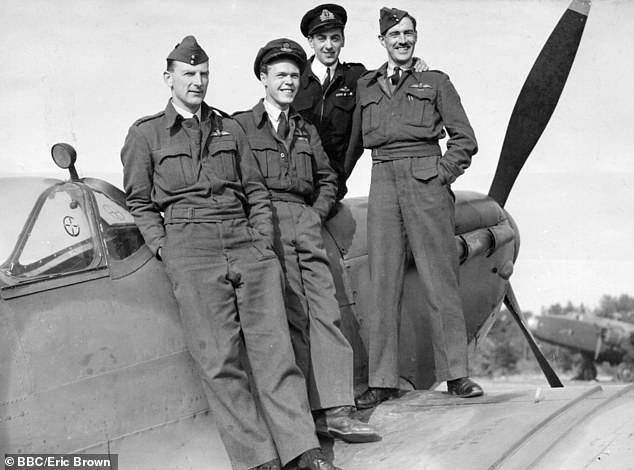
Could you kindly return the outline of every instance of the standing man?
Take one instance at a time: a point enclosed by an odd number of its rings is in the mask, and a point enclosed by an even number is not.
[[[316,6],[305,14],[301,21],[300,28],[314,52],[301,76],[298,92],[293,102],[293,106],[302,116],[316,127],[331,166],[336,172],[338,185],[337,200],[343,199],[347,191],[344,164],[345,155],[349,148],[355,162],[363,152],[363,146],[360,138],[351,139],[352,131],[352,120],[356,102],[357,81],[366,70],[363,64],[339,62],[339,57],[345,42],[344,28],[347,22],[347,12],[342,6],[328,3]],[[425,62],[414,58],[415,70],[422,71],[427,69]]]
[[[296,360],[306,379],[310,403],[316,420],[318,433],[350,442],[367,442],[379,440],[380,436],[373,427],[354,418],[353,371],[353,351],[340,329],[341,320],[334,284],[321,234],[321,226],[336,201],[336,176],[329,164],[316,129],[291,107],[300,82],[300,74],[306,65],[306,56],[301,46],[290,39],[281,38],[271,41],[259,50],[254,63],[254,72],[263,84],[266,96],[250,110],[236,114],[235,118],[242,126],[265,177],[265,183],[271,194],[273,207],[274,249],[282,265],[286,283],[286,309]]]
[[[476,139],[457,93],[447,75],[438,71],[418,72],[411,70],[417,37],[416,20],[406,12],[398,9],[382,8],[380,12],[380,43],[387,50],[388,61],[378,70],[368,72],[359,80],[357,92],[358,110],[364,147],[371,149],[373,162],[368,212],[368,240],[370,271],[376,297],[376,313],[371,320],[369,347],[369,389],[356,400],[358,408],[369,408],[397,394],[399,381],[398,366],[398,334],[406,255],[408,249],[412,252],[423,289],[427,299],[435,358],[435,373],[438,381],[447,381],[448,392],[463,398],[483,395],[483,389],[468,377],[466,328],[458,286],[458,258],[454,237],[455,226],[454,201],[450,185],[470,164],[471,158],[477,151]],[[349,175],[354,165],[356,156],[348,154],[345,167]],[[446,153],[442,155],[438,141],[449,134]]]
[[[171,98],[163,112],[139,119],[131,126],[121,154],[127,203],[148,246],[164,263],[178,303],[188,348],[199,369],[210,407],[233,468],[279,470],[282,464],[292,461],[301,469],[328,470],[336,469],[322,457],[305,394],[305,382],[294,362],[282,297],[282,280],[280,266],[271,248],[273,231],[269,196],[243,131],[237,123],[203,103],[209,80],[208,56],[192,36],[187,36],[168,56],[164,80],[171,91]],[[248,358],[254,379],[251,384],[240,357]]]
[[[322,4],[308,11],[302,18],[300,28],[314,52],[302,74],[297,94],[293,102],[293,107],[307,120],[315,125],[320,136],[331,166],[336,172],[338,185],[337,200],[343,199],[347,191],[344,167],[344,159],[350,139],[352,119],[355,103],[357,81],[366,70],[361,63],[343,63],[339,61],[339,56],[345,44],[344,28],[347,21],[347,11],[337,4]],[[355,150],[357,159],[361,154],[364,148],[359,144]]]

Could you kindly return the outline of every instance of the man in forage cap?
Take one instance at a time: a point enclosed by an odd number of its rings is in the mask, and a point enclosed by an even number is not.
[[[341,317],[321,231],[322,226],[336,200],[337,177],[330,165],[316,128],[299,114],[292,105],[300,83],[300,76],[306,65],[306,54],[300,45],[289,39],[281,38],[269,42],[258,51],[254,64],[254,71],[264,87],[265,95],[252,109],[233,115],[245,130],[250,144],[264,174],[266,185],[271,193],[273,206],[274,248],[284,270],[286,286],[286,308],[296,360],[307,380],[309,401],[315,417],[319,434],[352,442],[369,442],[381,439],[375,428],[354,417],[353,370],[353,350],[340,329]]]
[[[127,204],[149,248],[164,264],[178,302],[188,348],[199,369],[208,401],[233,469],[281,470],[282,465],[312,453],[319,445],[305,392],[305,381],[294,360],[284,309],[281,268],[272,249],[273,231],[270,196],[241,126],[225,114],[204,103],[209,81],[209,58],[194,37],[188,35],[168,55],[164,80],[172,94],[164,110],[136,121],[130,128],[121,153]],[[252,384],[241,362],[241,351],[245,351],[251,368]]]
[[[372,179],[368,204],[368,245],[371,281],[374,287],[376,311],[370,316],[369,352],[369,389],[356,400],[358,408],[369,408],[398,394],[398,334],[406,255],[411,249],[418,272],[422,290],[427,298],[424,307],[429,315],[434,351],[436,381],[447,381],[448,392],[464,398],[481,396],[483,389],[468,377],[466,326],[458,289],[458,257],[454,237],[454,199],[450,184],[470,166],[471,158],[477,151],[476,139],[458,95],[448,76],[440,71],[418,72],[412,69],[414,51],[418,36],[415,18],[404,10],[383,7],[379,14],[380,43],[387,51],[387,62],[377,70],[368,72],[359,79],[357,91],[358,109],[354,120],[360,123],[364,147],[372,151]],[[357,157],[349,153],[346,158],[346,172],[351,172]],[[444,155],[437,142],[449,134]]]
[[[340,62],[340,55],[345,43],[345,29],[348,19],[346,10],[340,5],[328,3],[318,5],[305,13],[300,22],[300,29],[314,53],[301,76],[300,83],[293,107],[306,119],[315,125],[320,136],[331,166],[336,172],[338,185],[337,200],[342,199],[347,192],[344,158],[352,138],[352,117],[355,105],[357,79],[367,70],[362,63]],[[353,151],[358,158],[363,151],[360,138],[356,138],[352,141]],[[423,60],[417,60],[415,66],[417,70],[426,70],[427,66]]]

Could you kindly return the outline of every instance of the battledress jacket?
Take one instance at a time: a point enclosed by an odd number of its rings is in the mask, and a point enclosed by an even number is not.
[[[235,113],[234,117],[240,124],[248,136],[250,145],[261,169],[273,200],[283,200],[304,203],[313,207],[324,221],[335,203],[337,188],[336,175],[329,163],[316,128],[291,107],[289,113],[289,122],[292,128],[286,143],[276,136],[261,99],[251,110]]]
[[[121,152],[121,158],[124,168],[124,184],[127,204],[149,248],[156,254],[165,237],[164,224],[183,222],[199,222],[247,217],[252,227],[272,242],[273,227],[269,193],[243,130],[237,122],[203,103],[200,126],[202,135],[200,148],[195,147],[182,124],[183,119],[169,101],[164,111],[137,120],[130,128]]]
[[[448,135],[445,154],[438,160],[438,168],[420,167],[421,171],[438,172],[447,183],[451,183],[469,167],[472,157],[477,151],[476,138],[456,90],[446,74],[439,71],[407,72],[393,92],[386,81],[387,67],[386,62],[380,69],[365,73],[358,81],[357,98],[354,120],[353,139],[362,139],[364,147],[372,150],[372,161],[383,161],[406,157],[423,157],[442,156],[439,141]],[[347,175],[351,173],[358,157],[348,151],[345,162]]]

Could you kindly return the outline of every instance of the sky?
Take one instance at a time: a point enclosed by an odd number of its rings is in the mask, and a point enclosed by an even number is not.
[[[196,0],[63,0],[3,0],[0,28],[3,63],[0,73],[0,100],[6,112],[0,114],[0,176],[42,174],[65,177],[51,162],[50,147],[57,142],[68,142],[77,149],[79,176],[102,177],[121,188],[122,174],[119,153],[129,126],[139,117],[162,111],[170,94],[162,79],[166,56],[185,35],[194,34],[210,57],[211,83],[206,102],[228,112],[249,109],[264,94],[251,66],[259,48],[271,39],[288,36],[311,50],[299,30],[300,19],[317,1]],[[634,294],[634,94],[630,85],[634,74],[634,2],[623,0],[595,0],[565,89],[548,126],[523,169],[505,206],[520,227],[521,245],[512,283],[522,309],[536,313],[552,304],[572,302],[594,309],[603,295]],[[569,4],[568,0],[400,0],[396,1],[352,0],[338,2],[349,12],[342,60],[377,68],[387,59],[377,39],[379,10],[385,5],[408,10],[418,21],[417,56],[448,74],[459,92],[481,148],[466,173],[453,185],[454,189],[487,192],[494,173],[511,111],[526,77],[548,36]],[[368,195],[371,159],[365,154],[348,182],[350,196]]]

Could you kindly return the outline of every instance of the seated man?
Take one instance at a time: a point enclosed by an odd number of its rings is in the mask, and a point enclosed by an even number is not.
[[[148,246],[164,263],[178,303],[188,348],[199,369],[209,405],[233,468],[240,469],[281,470],[281,465],[292,462],[295,468],[310,470],[337,470],[322,456],[306,397],[304,379],[294,360],[283,303],[281,268],[271,248],[273,231],[270,198],[243,131],[236,122],[203,103],[209,80],[208,57],[192,36],[188,36],[169,54],[164,79],[171,91],[171,99],[163,111],[140,119],[131,126],[121,153],[127,204]],[[249,359],[253,380],[252,384],[241,360],[243,353]]]
[[[307,122],[291,106],[299,85],[300,75],[306,64],[306,56],[300,45],[289,39],[282,38],[271,41],[261,48],[255,60],[254,71],[263,84],[266,96],[248,111],[234,115],[245,131],[250,144],[264,174],[265,183],[271,194],[273,207],[274,247],[283,269],[286,283],[286,310],[297,362],[307,380],[309,400],[316,419],[318,433],[352,442],[366,442],[380,440],[375,428],[354,418],[353,371],[353,350],[340,329],[341,318],[334,285],[321,232],[322,224],[336,201],[337,187],[337,176],[330,166],[315,126]]]

